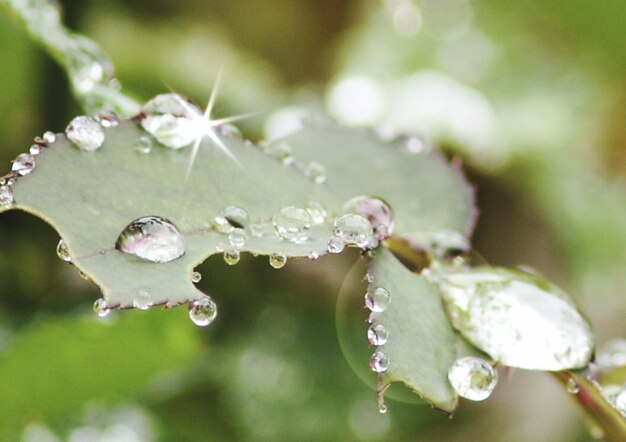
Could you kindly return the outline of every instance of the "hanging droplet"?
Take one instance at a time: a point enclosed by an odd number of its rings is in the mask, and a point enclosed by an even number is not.
[[[235,247],[242,247],[245,245],[247,237],[245,230],[241,228],[235,228],[229,232],[228,238],[231,245]]]
[[[146,103],[142,108],[140,116],[140,123],[142,127],[164,146],[174,149],[179,149],[189,145],[204,133],[204,125],[206,121],[202,116],[202,111],[181,95],[171,93],[158,95]]]
[[[387,413],[388,409],[387,405],[383,402],[382,404],[379,404],[379,413],[381,414],[383,414]]]
[[[230,250],[225,250],[223,254],[224,261],[229,265],[236,265],[240,260],[240,251],[236,249],[228,249]]]
[[[146,216],[138,219],[132,222],[122,231],[115,245],[117,249],[121,251],[155,263],[165,263],[181,257],[185,252],[185,244],[183,236],[175,225],[170,221],[158,216]]]
[[[327,248],[328,252],[335,254],[340,253],[345,249],[346,245],[345,241],[340,237],[338,236],[334,236],[329,240]]]
[[[111,313],[111,309],[109,308],[105,299],[103,298],[99,298],[94,302],[93,309],[97,316],[101,318],[103,318],[107,317]]]
[[[449,370],[448,374],[448,378],[452,386],[459,396],[474,401],[481,401],[487,399],[493,391],[497,383],[497,373],[491,365],[482,359],[474,357],[464,357],[455,361]]]
[[[11,186],[5,185],[0,185],[0,209],[8,209],[12,207],[15,201],[14,200],[13,194]]]
[[[315,161],[312,161],[305,166],[304,171],[305,176],[309,178],[313,182],[316,184],[321,184],[325,182],[327,178],[326,171],[326,167],[320,163]]]
[[[571,394],[576,394],[580,391],[580,387],[576,381],[573,377],[570,377],[567,382],[566,385],[566,391]]]
[[[54,132],[50,131],[47,131],[43,134],[42,139],[47,145],[53,144],[56,140],[56,135]]]
[[[210,297],[204,296],[189,303],[189,316],[193,323],[198,326],[205,327],[211,324],[217,316],[217,306]]]
[[[395,216],[389,205],[382,200],[378,198],[366,196],[358,196],[346,202],[342,208],[343,213],[357,214],[368,220],[374,232],[376,240],[382,241],[393,233],[395,222]]]
[[[319,225],[324,223],[328,215],[327,211],[321,203],[314,201],[310,201],[307,205],[306,209],[311,216],[312,221],[314,225]]]
[[[201,281],[202,277],[201,273],[196,271],[195,270],[192,274],[191,281],[194,283],[198,283]]]
[[[13,161],[12,167],[12,171],[16,172],[22,176],[26,175],[30,173],[34,170],[35,166],[35,160],[34,156],[30,154],[22,153]]]
[[[389,292],[385,288],[381,287],[376,287],[378,288],[370,289],[365,295],[365,304],[368,309],[373,312],[382,312],[386,310],[389,305],[391,300]]]
[[[71,262],[71,256],[64,240],[60,239],[58,244],[56,248],[56,253],[58,257],[62,260],[66,262]]]
[[[345,214],[336,219],[334,223],[334,230],[335,236],[341,238],[346,245],[354,245],[362,248],[367,246],[373,235],[373,230],[371,225],[367,219],[360,215],[354,214]]]
[[[135,143],[135,150],[140,153],[145,154],[149,154],[151,151],[153,147],[153,141],[151,137],[147,136],[143,135],[145,136],[140,136]]]
[[[386,328],[383,324],[373,324],[368,328],[367,335],[369,344],[373,346],[381,346],[387,343],[388,337],[388,332]]]
[[[248,226],[249,222],[249,217],[246,210],[235,206],[230,206],[220,211],[220,212],[214,219],[214,224],[216,231],[223,233],[228,233],[235,228],[244,228]]]
[[[90,117],[83,116],[76,117],[70,122],[65,131],[67,138],[80,149],[84,151],[91,152],[95,151],[101,147],[105,138],[105,133],[103,128],[97,121]]]
[[[286,265],[287,259],[286,255],[283,253],[274,253],[269,256],[269,262],[272,267],[276,269],[280,269]]]
[[[29,153],[34,156],[36,156],[40,154],[41,150],[41,146],[37,144],[33,144],[29,149]]]
[[[376,350],[372,355],[369,362],[370,368],[373,372],[378,373],[384,373],[388,368],[389,363],[386,354],[380,350]]]
[[[288,241],[299,243],[306,241],[308,238],[308,231],[312,225],[312,218],[309,212],[305,209],[294,207],[287,207],[280,210],[280,212],[274,216],[273,221],[274,228],[280,237]]]

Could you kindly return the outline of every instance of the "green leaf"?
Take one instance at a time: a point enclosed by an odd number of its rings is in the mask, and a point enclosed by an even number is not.
[[[388,307],[383,312],[372,312],[370,319],[374,324],[382,324],[388,331],[388,341],[378,348],[387,356],[389,363],[387,371],[382,374],[378,387],[380,396],[392,382],[402,382],[435,407],[450,413],[454,410],[457,404],[457,397],[448,380],[448,370],[456,359],[455,338],[453,330],[445,312],[437,286],[420,276],[412,273],[403,266],[390,251],[381,248],[373,258],[369,274],[372,282],[369,288],[370,293],[377,288],[384,288],[390,295]]]
[[[476,268],[442,274],[441,288],[454,326],[471,342],[494,359],[508,366],[538,370],[562,370],[586,367],[593,352],[593,337],[588,323],[579,313],[570,297],[557,287],[538,277],[526,273],[496,268]]]

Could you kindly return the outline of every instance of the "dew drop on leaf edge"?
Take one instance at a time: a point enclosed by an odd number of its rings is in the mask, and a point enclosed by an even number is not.
[[[491,365],[482,359],[474,357],[463,357],[455,361],[450,368],[448,374],[448,378],[450,383],[459,396],[472,401],[481,401],[487,399],[493,391],[498,381],[497,373]]]
[[[101,318],[104,318],[110,315],[111,311],[111,310],[108,306],[106,300],[103,298],[99,298],[94,302],[93,309],[97,316]]]
[[[367,308],[371,311],[376,313],[385,311],[388,307],[391,300],[388,290],[382,287],[369,288],[365,295],[365,304]]]
[[[105,133],[103,128],[96,120],[91,117],[85,116],[77,116],[70,122],[65,131],[67,138],[81,150],[88,152],[94,152],[102,146],[105,138]]]
[[[66,262],[71,262],[71,256],[64,240],[60,239],[57,245],[56,249],[56,253],[58,257],[62,260]]]
[[[211,324],[217,316],[217,306],[209,296],[205,296],[192,301],[189,304],[189,316],[193,323],[198,326],[205,327]]]

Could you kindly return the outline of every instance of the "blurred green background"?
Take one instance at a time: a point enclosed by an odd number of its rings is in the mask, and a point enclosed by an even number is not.
[[[204,104],[220,66],[224,66],[224,86],[216,111],[220,116],[253,111],[265,112],[240,127],[254,141],[284,132],[298,116],[326,112],[343,124],[374,126],[386,134],[414,132],[440,145],[447,155],[460,157],[476,189],[480,217],[472,247],[491,265],[530,265],[572,294],[593,324],[598,344],[626,334],[626,271],[626,28],[626,3],[622,0],[591,1],[403,0],[371,1],[330,0],[176,1],[63,0],[65,24],[98,42],[112,58],[125,91],[142,101],[170,87]],[[355,256],[325,258],[313,263],[292,261],[278,273],[263,260],[246,259],[231,269],[216,256],[197,269],[205,276],[199,286],[219,302],[221,315],[209,330],[194,328],[183,308],[168,312],[124,312],[105,322],[95,319],[90,307],[100,292],[54,255],[58,237],[48,225],[26,214],[10,212],[0,217],[0,439],[37,441],[250,440],[429,440],[588,441],[581,415],[559,386],[545,374],[518,371],[500,383],[492,398],[484,403],[462,402],[454,421],[421,405],[390,402],[390,413],[379,416],[373,390],[359,380],[344,358],[335,331],[335,299]],[[47,130],[62,131],[69,120],[81,112],[70,92],[63,72],[4,13],[0,13],[0,162],[8,171],[11,160],[28,147],[33,137]]]

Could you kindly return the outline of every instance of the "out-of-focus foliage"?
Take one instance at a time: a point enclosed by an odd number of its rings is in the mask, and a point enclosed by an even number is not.
[[[221,115],[258,110],[270,112],[288,103],[304,114],[324,108],[347,123],[383,126],[387,134],[400,130],[423,133],[466,161],[477,184],[481,212],[473,246],[492,264],[530,264],[574,294],[590,318],[600,343],[614,336],[624,336],[626,241],[625,152],[626,40],[625,2],[452,0],[339,2],[258,1],[156,1],[64,1],[68,26],[99,41],[112,58],[124,87],[143,100],[170,87],[203,103],[220,66],[225,65],[225,87],[217,111]],[[106,325],[82,319],[98,292],[54,256],[58,239],[48,226],[15,212],[0,218],[0,364],[2,391],[14,391],[18,416],[3,428],[8,438],[34,439],[51,431],[63,438],[93,432],[131,431],[145,439],[210,440],[318,440],[322,439],[365,440],[587,440],[581,418],[557,385],[537,375],[522,373],[502,381],[493,398],[483,404],[463,404],[452,422],[422,406],[390,402],[388,415],[379,416],[373,391],[354,376],[338,346],[333,321],[334,298],[351,263],[332,256],[314,266],[291,263],[277,274],[263,262],[244,260],[235,268],[227,268],[217,259],[203,264],[202,289],[220,295],[222,314],[211,330],[195,330],[180,311],[142,317],[140,312]],[[0,98],[0,162],[6,165],[44,130],[61,131],[78,110],[61,71],[4,15],[0,13],[0,78],[3,88]],[[258,138],[264,129],[254,120],[242,126],[247,134]],[[345,96],[360,108],[358,115],[345,114]]]

